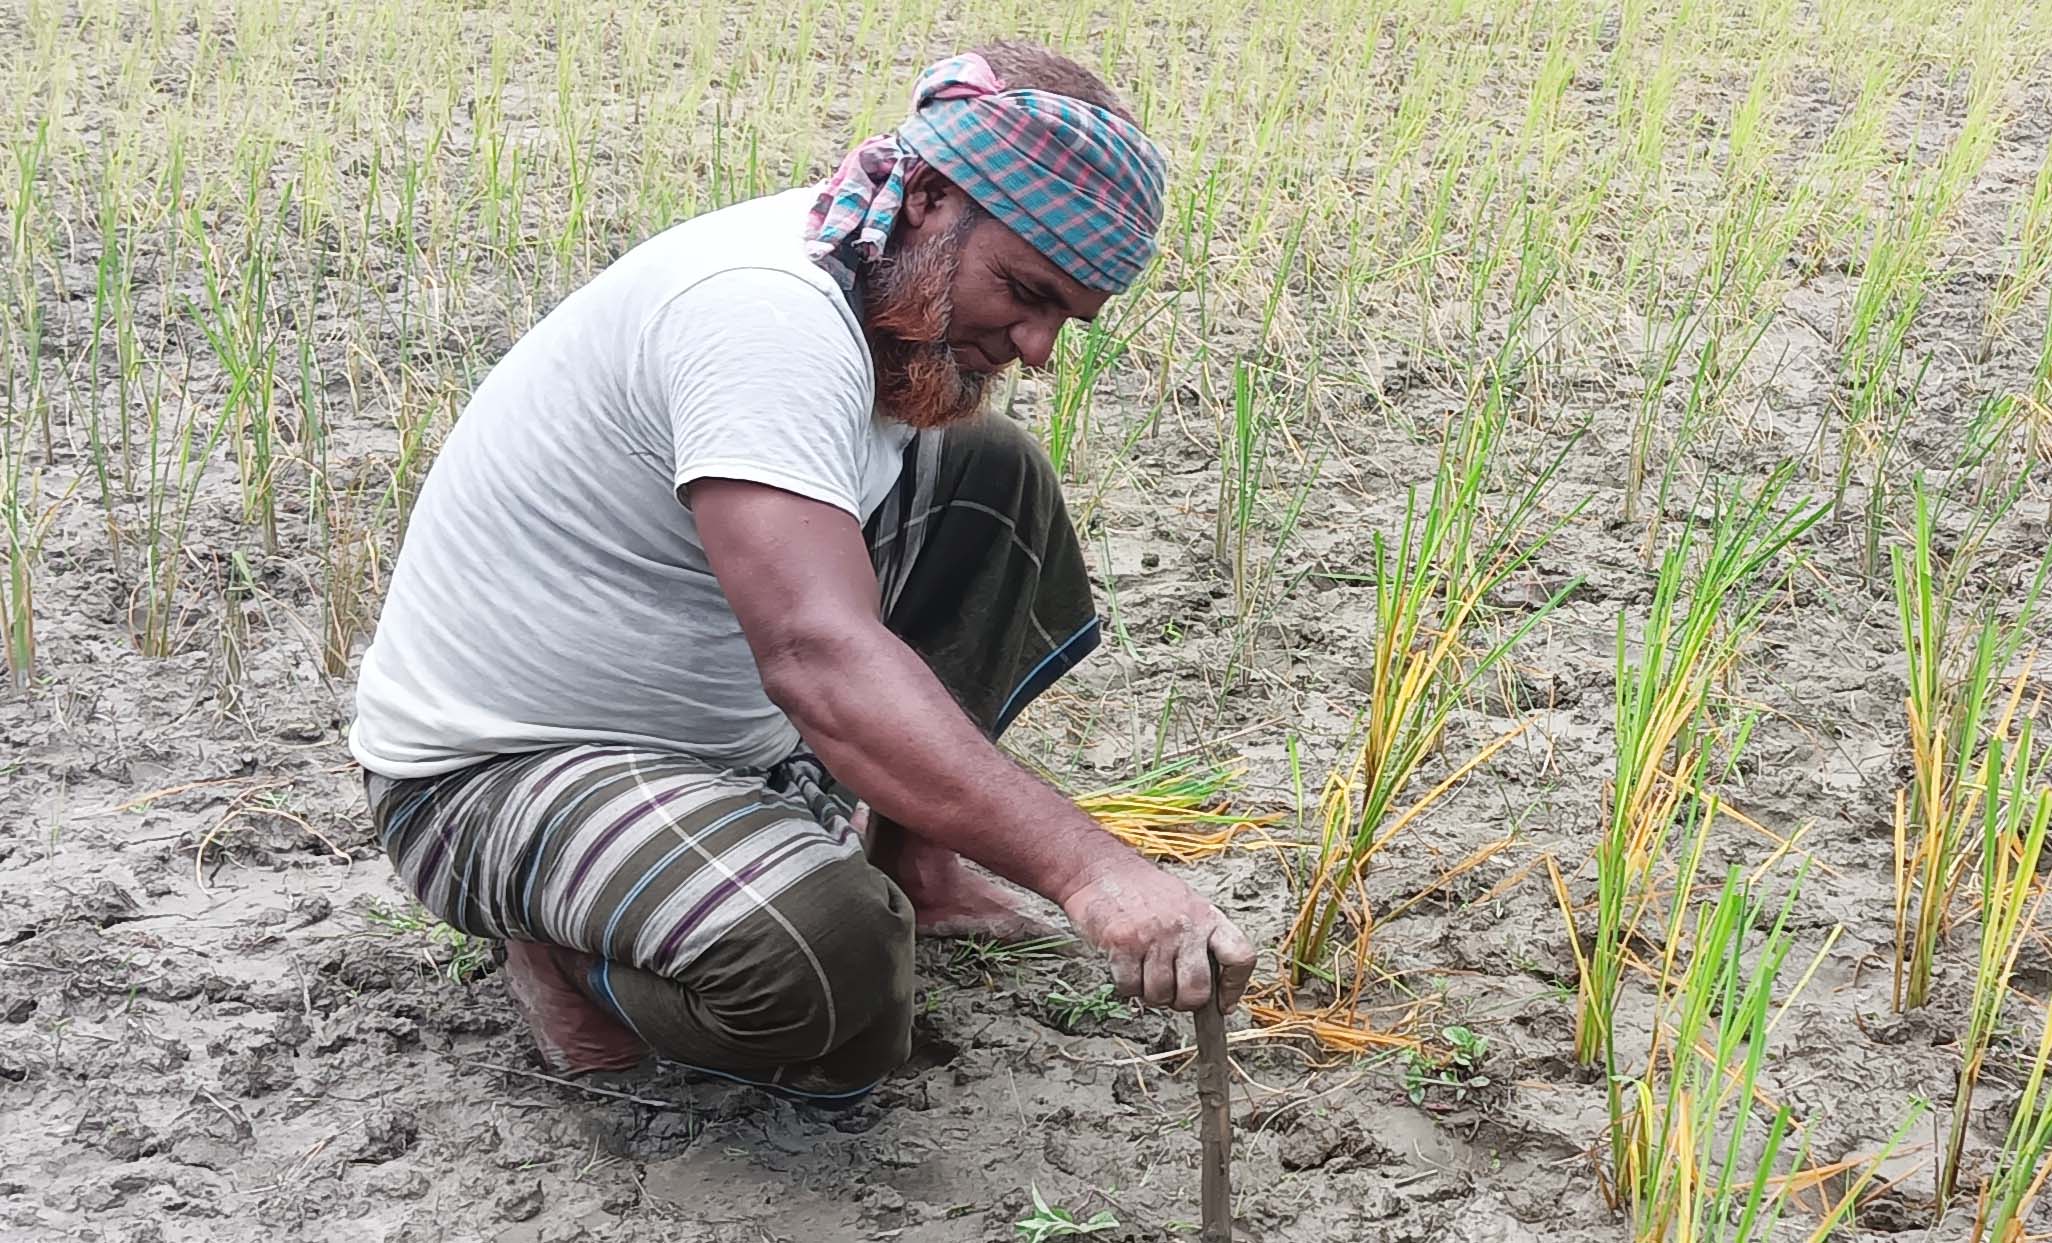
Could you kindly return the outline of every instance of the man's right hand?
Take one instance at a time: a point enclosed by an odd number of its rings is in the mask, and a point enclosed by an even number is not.
[[[1252,974],[1257,953],[1244,935],[1212,904],[1180,880],[1136,856],[1088,876],[1061,904],[1084,938],[1109,954],[1115,988],[1123,995],[1139,997],[1148,1004],[1189,1011],[1199,1009],[1212,998],[1215,960],[1220,1010],[1228,1011],[1237,1004]]]

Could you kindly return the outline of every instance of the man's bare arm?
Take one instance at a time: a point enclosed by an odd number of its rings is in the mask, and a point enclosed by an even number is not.
[[[1253,949],[1209,902],[1120,843],[1068,800],[1006,758],[965,714],[916,653],[887,629],[879,617],[877,588],[860,527],[845,511],[771,487],[738,481],[704,480],[690,485],[690,500],[709,561],[751,645],[767,691],[830,770],[887,818],[1061,904],[1086,937],[1110,953],[1115,980],[1123,990],[1155,1003],[1193,1009],[1211,995],[1209,954],[1220,962],[1221,1000],[1233,1005],[1252,971]]]

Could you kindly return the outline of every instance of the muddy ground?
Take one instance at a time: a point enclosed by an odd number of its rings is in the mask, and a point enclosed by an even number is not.
[[[1154,1012],[1065,1028],[1043,1001],[1055,982],[1085,993],[1107,978],[1099,963],[1058,958],[997,961],[955,944],[921,946],[925,1003],[913,1061],[854,1112],[830,1115],[667,1074],[580,1090],[543,1079],[494,969],[403,923],[410,904],[374,846],[342,740],[348,687],[320,676],[303,642],[258,628],[239,699],[224,709],[215,655],[145,660],[118,638],[117,601],[95,592],[90,554],[48,587],[67,619],[43,634],[55,693],[0,710],[9,755],[0,932],[0,1237],[31,1239],[953,1240],[1013,1237],[1032,1187],[1085,1217],[1108,1207],[1124,1225],[1106,1238],[1159,1239],[1195,1218],[1197,1149],[1185,1019]],[[1561,1078],[1566,1006],[1546,980],[1486,980],[1496,1093],[1414,1108],[1387,1067],[1311,1070],[1304,1049],[1246,1047],[1238,1102],[1240,1217],[1247,1238],[1515,1238],[1543,1223],[1584,1223],[1611,1237],[1577,1153],[1585,1137],[1556,1117],[1555,1088],[1511,1086],[1519,1075]],[[1117,645],[1021,729],[1079,782],[1122,776],[1132,759],[1117,730],[1083,723],[1094,707],[1159,702],[1163,686],[1215,642],[1208,554],[1174,532],[1189,516],[1122,505],[1105,513],[1120,617],[1134,654]],[[1559,919],[1534,891],[1484,915],[1418,916],[1391,937],[1451,976],[1536,954],[1548,981],[1568,981]],[[1261,938],[1279,929],[1283,878],[1265,855],[1196,865],[1191,876]],[[1298,656],[1320,676],[1341,677],[1362,606],[1332,586],[1291,607]],[[1470,811],[1437,818],[1432,850],[1496,829],[1507,785],[1494,783]],[[1253,730],[1245,748],[1272,780],[1282,729]],[[1155,455],[1165,466],[1182,454],[1166,437]]]
[[[289,537],[230,627],[218,595],[194,602],[180,655],[141,656],[90,505],[58,512],[38,586],[40,680],[0,710],[0,1239],[783,1242],[1009,1240],[1033,1190],[1084,1217],[1108,1209],[1121,1224],[1096,1238],[1155,1241],[1194,1229],[1198,1152],[1186,1021],[1160,1012],[1065,1024],[1045,1002],[1056,983],[1086,993],[1107,978],[1094,960],[995,957],[944,943],[920,947],[924,1004],[913,1061],[852,1112],[825,1114],[669,1074],[574,1087],[542,1078],[490,959],[421,927],[373,843],[345,745],[351,679],[321,673],[312,550]],[[1517,829],[1514,845],[1378,931],[1376,1013],[1432,1033],[1458,1023],[1484,1036],[1483,1085],[1408,1095],[1401,1064],[1240,1036],[1235,1094],[1240,1237],[1261,1241],[1622,1240],[1629,1230],[1600,1198],[1590,1155],[1602,1114],[1602,1086],[1571,1064],[1574,957],[1538,860],[1550,852],[1584,897],[1608,754],[1615,620],[1642,617],[1652,591],[1635,526],[1613,518],[1640,381],[1576,343],[1640,329],[1601,321],[1562,327],[1547,416],[1515,426],[1521,456],[1540,461],[1586,418],[1554,502],[1591,501],[1501,604],[1508,617],[1572,575],[1586,580],[1522,647],[1512,691],[1456,718],[1437,772],[1526,712],[1534,727],[1392,847],[1368,885],[1377,906],[1408,898],[1479,846]],[[1388,348],[1332,362],[1316,410],[1332,455],[1280,570],[1242,680],[1221,698],[1217,683],[1234,650],[1233,604],[1211,549],[1218,448],[1210,413],[1174,401],[1119,470],[1104,455],[1145,407],[1136,367],[1097,403],[1097,449],[1075,495],[1096,496],[1084,535],[1115,637],[1020,724],[1013,742],[1078,790],[1127,776],[1148,756],[1218,740],[1250,763],[1242,805],[1296,817],[1289,740],[1316,776],[1339,757],[1373,630],[1369,589],[1357,580],[1375,531],[1394,531],[1407,487],[1429,479],[1443,417],[1460,403],[1464,378],[1408,351],[1422,330],[1395,284],[1379,312]],[[1900,1018],[1889,1009],[1890,802],[1905,773],[1900,642],[1885,584],[1860,573],[1855,531],[1828,521],[1802,548],[1808,565],[1769,616],[1736,689],[1767,712],[1727,793],[1745,813],[1785,834],[1810,825],[1799,959],[1842,933],[1778,1031],[1762,1087],[1796,1111],[1814,1163],[1877,1150],[1916,1098],[1949,1099],[1966,981],[1957,944],[1929,1010]],[[1719,481],[1753,479],[1782,458],[1811,459],[1837,399],[1836,336],[1852,283],[1826,265],[1799,273],[1751,380],[1751,419],[1697,448],[1675,519]],[[2036,328],[2026,324],[1982,358],[1979,311],[2009,255],[1960,243],[1920,322],[1912,350],[1935,358],[1906,452],[1941,476],[1978,401],[2020,383]],[[1184,869],[1264,945],[1287,923],[1288,883],[1274,857],[1245,853]],[[1964,1238],[1960,1217],[1930,1232],[1929,1122],[1845,1238]],[[1963,235],[1997,235],[2044,152],[2046,129],[2009,127],[1963,209]],[[202,492],[192,542],[197,563],[245,546],[231,467]],[[2048,536],[2034,496],[1991,545],[1990,585],[2011,587]],[[1992,1061],[1969,1150],[1984,1159],[2017,1092],[2017,1032]],[[394,432],[378,410],[334,432],[345,466],[391,455]],[[1706,865],[1759,862],[1768,844],[1734,829]],[[2052,962],[2034,941],[2018,966],[2023,989],[2043,996]],[[1016,413],[1044,418],[1046,386],[1027,381]],[[220,637],[248,630],[229,669]]]
[[[224,712],[212,656],[147,661],[118,641],[88,563],[52,585],[78,622],[45,633],[58,693],[4,709],[9,765],[0,926],[0,1236],[27,1239],[952,1239],[1012,1237],[1031,1187],[1086,1216],[1108,1206],[1125,1226],[1110,1238],[1159,1238],[1196,1212],[1192,1082],[1173,1052],[1189,1039],[1181,1017],[1152,1013],[1065,1030],[1042,1001],[1056,979],[1083,993],[1105,978],[1099,964],[1055,959],[993,963],[949,944],[921,947],[926,1006],[912,1063],[854,1112],[829,1115],[668,1075],[581,1091],[542,1079],[491,962],[452,963],[449,945],[378,917],[410,907],[373,845],[341,739],[347,689],[320,677],[300,644],[258,642],[239,704]],[[1242,1218],[1248,1238],[1517,1238],[1530,1222],[1600,1220],[1570,1138],[1516,1122],[1515,1095],[1442,1113],[1410,1107],[1385,1072],[1308,1072],[1302,1053],[1250,1050],[1240,1099]],[[1177,540],[1119,532],[1112,555],[1157,553],[1160,571],[1120,577],[1128,633],[1180,621],[1198,644],[1213,597]],[[1276,930],[1280,876],[1265,858],[1197,867],[1193,877],[1260,935]],[[1421,919],[1426,938],[1482,960],[1508,944],[1562,945],[1557,918],[1536,902],[1453,939]],[[1161,676],[1112,653],[1085,680],[1104,690]],[[1501,1014],[1543,1037],[1565,1021],[1559,1000]],[[1033,726],[1051,739],[1096,690],[1057,698]]]
[[[833,1116],[666,1074],[584,1090],[542,1079],[492,966],[402,923],[409,904],[373,845],[343,743],[349,687],[318,674],[307,644],[285,627],[290,584],[259,621],[239,698],[224,707],[215,654],[145,660],[119,637],[118,601],[96,587],[93,555],[56,545],[45,650],[51,693],[0,708],[7,761],[0,917],[0,1237],[127,1240],[951,1240],[1012,1238],[1032,1188],[1083,1215],[1110,1208],[1125,1240],[1169,1238],[1195,1217],[1198,1150],[1183,1020],[1155,1012],[1065,1029],[1043,1002],[1054,981],[1084,992],[1106,978],[1092,960],[990,961],[954,945],[921,946],[925,1006],[913,1061],[857,1110]],[[1622,1239],[1586,1158],[1600,1119],[1600,1089],[1570,1064],[1573,964],[1559,913],[1536,875],[1475,901],[1548,849],[1580,885],[1606,764],[1612,619],[1650,592],[1629,531],[1571,527],[1536,575],[1587,574],[1588,582],[1531,643],[1519,673],[1540,727],[1401,841],[1370,885],[1385,906],[1514,825],[1520,843],[1379,933],[1382,1003],[1420,1002],[1426,1030],[1461,1021],[1488,1039],[1487,1087],[1410,1101],[1394,1063],[1345,1064],[1294,1044],[1240,1044],[1238,1212],[1244,1238],[1268,1240]],[[1746,688],[1774,708],[1732,793],[1753,817],[1784,827],[1815,821],[1804,953],[1836,922],[1847,930],[1781,1032],[1767,1087],[1800,1112],[1817,1161],[1874,1150],[1898,1124],[1909,1096],[1950,1093],[1949,1023],[1965,982],[1951,972],[1933,1017],[1894,1018],[1888,1006],[1888,797],[1901,772],[1894,711],[1902,686],[1888,611],[1832,546],[1821,544],[1810,609],[1776,613]],[[1365,587],[1313,573],[1283,605],[1247,688],[1214,713],[1201,690],[1229,640],[1203,512],[1214,483],[1170,425],[1135,456],[1153,499],[1125,486],[1094,516],[1091,542],[1121,636],[1020,729],[1027,746],[1081,788],[1130,772],[1176,686],[1170,750],[1198,732],[1235,731],[1252,765],[1247,804],[1290,810],[1284,739],[1294,730],[1320,763],[1336,752],[1370,619]],[[1370,530],[1393,519],[1393,488],[1426,476],[1432,449],[1391,430],[1375,467],[1326,495],[1293,563],[1358,565]],[[1244,854],[1187,870],[1256,936],[1271,939],[1285,922],[1284,876],[1271,857]],[[1904,1189],[1861,1215],[1862,1239],[1924,1224],[1915,1161]],[[1480,712],[1456,724],[1455,743],[1485,740],[1509,717]],[[1602,489],[1602,453],[1590,452],[1568,486]],[[1428,383],[1399,397],[1423,417],[1439,401]],[[2014,1075],[1998,1067],[1985,1094],[2013,1096]],[[2046,958],[2033,946],[2024,979],[2043,985]],[[1753,861],[1761,844],[1732,837],[1728,857]],[[1730,462],[1772,453],[1771,436]]]

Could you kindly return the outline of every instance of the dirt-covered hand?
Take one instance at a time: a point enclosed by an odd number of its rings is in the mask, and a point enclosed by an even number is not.
[[[1128,864],[1092,876],[1062,902],[1063,908],[1084,937],[1109,955],[1114,985],[1122,995],[1139,997],[1148,1004],[1195,1011],[1211,999],[1213,988],[1212,962],[1216,961],[1220,1009],[1229,1010],[1237,1003],[1251,975],[1256,953],[1244,935],[1212,904],[1181,881],[1136,857]]]

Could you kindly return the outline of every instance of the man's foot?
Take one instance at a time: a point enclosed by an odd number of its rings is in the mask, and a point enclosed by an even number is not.
[[[895,881],[914,908],[918,934],[935,938],[985,937],[1000,941],[1013,942],[1068,936],[1065,930],[1032,912],[1026,900],[970,868],[957,853],[932,844],[875,815],[865,807],[858,809],[856,821],[869,847],[871,861]]]
[[[1002,942],[1020,942],[1069,937],[1070,933],[1034,913],[1021,899],[957,861],[954,879],[933,883],[916,893],[899,878],[900,886],[914,906],[917,934],[932,938],[980,937]]]
[[[598,958],[572,949],[511,939],[505,943],[505,968],[510,996],[530,1028],[543,1061],[554,1074],[567,1075],[633,1069],[651,1052],[646,1045],[583,992],[578,984]]]

